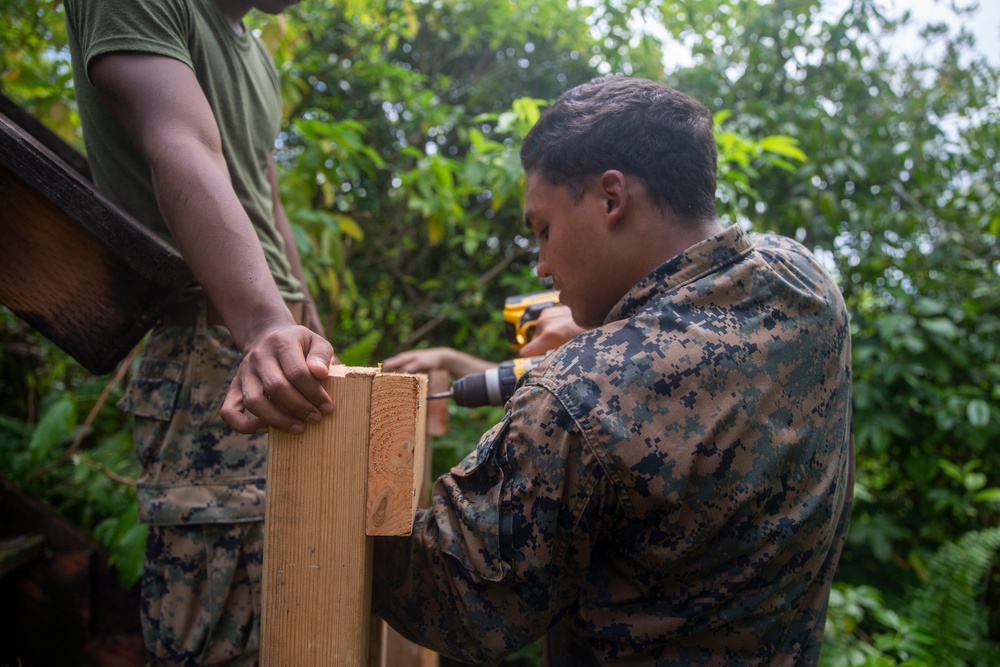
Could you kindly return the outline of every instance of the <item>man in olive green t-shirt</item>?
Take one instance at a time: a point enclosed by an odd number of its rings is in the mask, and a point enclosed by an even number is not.
[[[149,525],[143,582],[142,618],[146,644],[158,665],[253,665],[257,658],[266,427],[297,432],[333,410],[331,400],[320,384],[334,356],[307,294],[290,227],[279,200],[272,152],[281,117],[277,73],[263,45],[247,29],[242,19],[253,8],[275,15],[298,0],[150,0],[124,3],[113,0],[66,0],[65,8],[77,96],[88,155],[98,188],[153,231],[175,244],[198,282],[187,299],[167,313],[151,333],[121,406],[133,415],[135,446],[143,468],[137,486],[140,520]]]

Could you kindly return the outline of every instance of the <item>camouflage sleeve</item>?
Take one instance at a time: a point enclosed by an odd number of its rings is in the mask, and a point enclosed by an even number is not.
[[[432,508],[420,511],[410,538],[376,538],[372,607],[403,635],[451,657],[486,665],[540,637],[555,622],[572,609],[588,571],[591,546],[615,522],[619,507],[603,471],[581,433],[558,400],[542,386],[525,386],[515,395],[506,418],[483,436],[474,452],[435,483]]]

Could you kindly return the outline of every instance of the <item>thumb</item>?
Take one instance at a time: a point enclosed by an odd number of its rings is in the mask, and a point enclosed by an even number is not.
[[[518,352],[518,357],[527,358],[543,354],[558,345],[552,345],[550,341],[546,340],[546,336],[543,334],[537,336],[530,341],[524,344]]]
[[[334,356],[334,351],[332,345],[322,337],[315,334],[311,336],[309,347],[306,352],[306,364],[313,376],[319,379],[325,379],[329,374],[329,369]]]

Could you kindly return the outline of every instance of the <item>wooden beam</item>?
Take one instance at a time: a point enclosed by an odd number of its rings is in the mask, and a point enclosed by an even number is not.
[[[115,249],[117,254],[122,261],[145,277],[172,281],[177,280],[186,286],[191,276],[183,260],[174,248],[134,219],[96,190],[94,184],[87,180],[36,139],[4,115],[0,116],[0,164],[25,183],[77,225]]]
[[[87,159],[79,152],[34,116],[0,91],[0,114],[4,115],[52,152],[87,181],[92,182],[92,176]]]
[[[108,554],[93,538],[50,505],[28,495],[0,473],[0,535],[44,535],[44,546],[35,558],[0,578],[0,665],[101,665],[105,667],[146,664],[139,620],[139,587],[124,588],[112,566],[108,565]],[[53,639],[53,628],[60,628],[58,639]]]
[[[378,662],[373,659],[370,662],[371,667],[439,667],[439,655],[433,651],[409,641],[380,619],[372,617],[380,623]],[[427,401],[426,444],[423,459],[423,473],[417,486],[416,498],[418,507],[427,507],[430,502],[432,475],[433,449],[433,437],[446,435],[448,426],[447,401],[443,400]],[[427,393],[446,392],[450,385],[450,376],[445,369],[436,369],[429,372]],[[372,640],[374,654],[375,636]]]
[[[0,301],[96,375],[109,372],[138,343],[160,315],[194,280],[178,252],[97,192],[94,185],[16,123],[0,113],[0,245]]]
[[[410,534],[418,501],[418,491],[423,485],[426,445],[427,379],[425,375],[405,376],[407,381],[400,381],[400,375],[386,374],[376,376],[373,381],[371,416],[371,443],[368,460],[367,513],[366,534],[373,536],[401,536]]]
[[[451,399],[437,399],[428,403],[427,435],[431,437],[440,437],[448,434],[449,416],[448,410]],[[449,390],[451,382],[450,374],[444,369],[431,369],[428,374],[429,379],[428,394],[443,393]]]
[[[370,618],[372,538],[366,534],[370,493],[380,530],[409,531],[413,520],[414,462],[424,458],[423,407],[426,403],[426,381],[417,375],[381,374],[377,369],[334,366],[324,383],[335,404],[335,413],[297,435],[275,431],[270,433],[264,555],[260,662],[263,667],[336,665],[365,667],[368,663]],[[369,452],[374,451],[376,477],[369,488]],[[408,522],[399,518],[408,511]]]

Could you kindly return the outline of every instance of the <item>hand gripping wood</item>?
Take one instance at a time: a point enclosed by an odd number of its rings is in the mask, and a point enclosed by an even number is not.
[[[270,430],[265,530],[260,662],[263,667],[331,665],[364,667],[368,665],[373,535],[409,535],[417,503],[416,491],[424,474],[427,376],[381,373],[379,369],[334,366],[324,384],[335,404],[335,412],[298,435]]]

